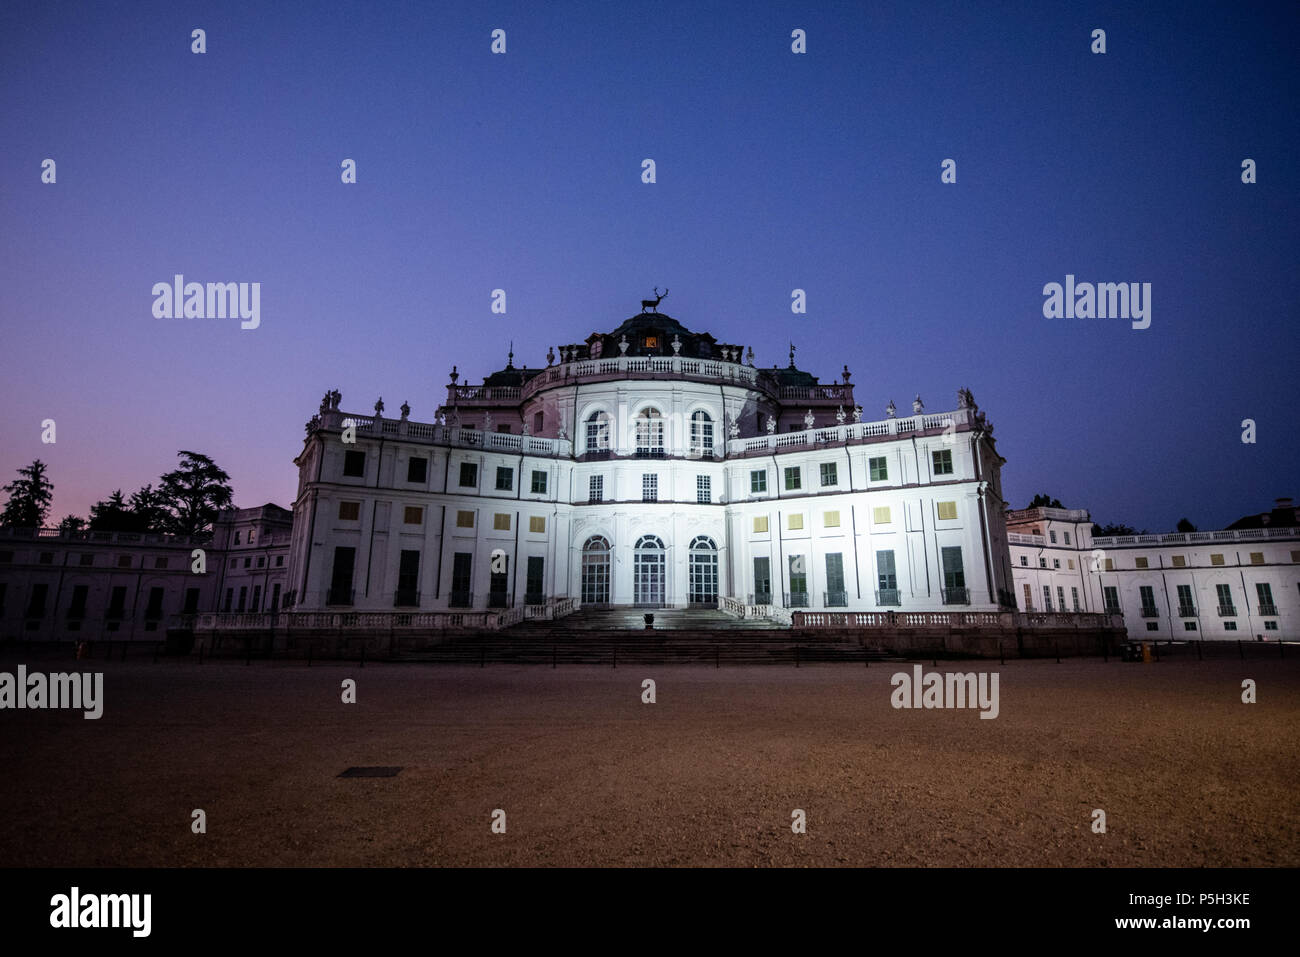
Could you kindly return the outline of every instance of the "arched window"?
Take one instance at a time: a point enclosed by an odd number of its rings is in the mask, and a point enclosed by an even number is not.
[[[641,458],[664,458],[664,423],[662,415],[657,409],[650,408],[643,411],[636,419],[636,457]]]
[[[713,439],[713,421],[707,412],[700,410],[692,414],[690,422],[690,450],[692,455],[707,458],[712,458],[714,446]]]
[[[605,452],[609,450],[610,426],[610,419],[607,413],[600,410],[591,414],[586,421],[586,449],[587,453],[596,452]]]
[[[634,605],[646,607],[662,607],[665,602],[665,588],[666,554],[663,542],[658,537],[651,535],[644,535],[637,541],[634,552],[633,582],[634,586]]]
[[[689,589],[688,600],[690,604],[717,606],[718,597],[718,557],[716,545],[713,540],[705,536],[698,536],[691,543],[689,553]]]
[[[581,571],[581,599],[583,605],[595,605],[608,604],[610,600],[610,547],[608,541],[600,536],[593,536],[587,540],[583,548]]]

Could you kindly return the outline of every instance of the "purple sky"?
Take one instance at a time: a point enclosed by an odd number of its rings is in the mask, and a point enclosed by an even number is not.
[[[1099,3],[1066,10],[1045,4],[638,3],[122,4],[116,6],[13,3],[0,7],[0,378],[0,477],[42,457],[56,486],[52,520],[156,479],[185,447],[209,453],[231,474],[238,505],[291,504],[303,425],[329,387],[341,390],[345,410],[368,411],[381,393],[391,414],[403,400],[426,422],[442,399],[453,362],[470,382],[503,365],[512,338],[518,365],[544,365],[547,346],[616,327],[656,285],[672,289],[662,308],[690,328],[755,346],[758,365],[785,364],[787,339],[797,342],[799,366],[830,382],[847,362],[868,419],[920,392],[933,412],[953,407],[958,386],[968,386],[996,426],[1007,499],[1020,508],[1040,489],[1109,521],[1168,531],[1181,516],[1213,528],[1300,490],[1294,425],[1296,296],[1299,6]],[[153,319],[151,286],[180,272],[193,281],[261,281],[261,328],[241,331],[237,320]],[[1152,327],[1135,332],[1125,320],[1044,319],[1042,287],[1070,273],[1080,281],[1152,283]],[[808,316],[790,314],[790,290],[808,290]],[[507,290],[508,316],[491,315],[490,290]],[[358,185],[338,181],[343,158],[358,161]],[[507,30],[507,55],[488,53],[494,27]],[[940,183],[940,161],[957,160],[957,185]],[[790,53],[793,28],[807,30],[809,53]],[[640,183],[642,158],[657,160],[658,183]],[[208,53],[190,53],[192,28],[206,29]],[[1090,32],[1107,30],[1107,54],[1090,54]],[[44,418],[57,420],[58,444],[40,444]],[[1241,184],[1240,162],[1257,161],[1259,183]],[[44,158],[57,160],[57,185],[39,182]],[[1257,421],[1258,444],[1240,442],[1242,419]]]

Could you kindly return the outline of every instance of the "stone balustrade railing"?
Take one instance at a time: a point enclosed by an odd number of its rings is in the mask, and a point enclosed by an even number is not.
[[[727,448],[729,455],[743,455],[757,452],[767,454],[776,451],[852,441],[865,441],[923,432],[942,431],[972,425],[974,421],[973,410],[968,407],[943,413],[914,415],[906,418],[892,418],[880,421],[847,423],[828,427],[815,427],[797,432],[777,433],[728,440]]]
[[[1097,547],[1152,544],[1157,545],[1232,542],[1246,542],[1300,537],[1300,529],[1292,527],[1266,528],[1210,531],[1201,532],[1110,536],[1093,537],[1093,545]]]
[[[797,629],[835,628],[889,629],[912,628],[963,628],[976,627],[1012,630],[1019,628],[1123,628],[1123,616],[1100,613],[994,612],[814,612],[794,611],[792,615],[792,626]]]

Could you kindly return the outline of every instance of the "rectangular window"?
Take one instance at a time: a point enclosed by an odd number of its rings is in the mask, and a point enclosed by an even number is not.
[[[1140,586],[1139,591],[1143,617],[1154,617],[1158,615],[1158,611],[1155,602],[1153,586]]]
[[[1265,630],[1278,630],[1278,622],[1275,620],[1264,621],[1264,626]]]
[[[642,490],[643,502],[654,502],[658,500],[658,478],[657,474],[643,474]]]
[[[837,470],[837,463],[820,463],[820,484],[824,487],[838,485]]]
[[[840,514],[838,510],[828,510],[823,513],[823,525],[827,528],[836,528],[840,527]]]
[[[334,550],[334,556],[329,593],[326,604],[339,604],[348,605],[352,604],[352,586],[356,549],[352,547],[337,546]]]
[[[467,510],[457,510],[456,526],[460,528],[474,528],[475,512]]]
[[[933,470],[933,474],[938,475],[953,474],[953,467],[951,450],[943,450],[932,452]]]
[[[227,588],[225,598],[223,611],[229,614],[232,610],[233,598],[233,588]]]
[[[1073,612],[1080,612],[1080,607],[1078,587],[1071,587]]]
[[[168,567],[169,561],[167,557],[155,557],[155,569],[164,569]]]
[[[802,530],[804,526],[803,523],[803,514],[790,514],[788,517],[788,530]]]
[[[1149,567],[1148,558],[1139,556],[1135,558],[1135,567],[1138,569],[1145,569]]]
[[[788,555],[790,591],[790,605],[794,607],[802,607],[807,605],[807,585],[806,560],[804,555]]]
[[[873,524],[889,524],[891,521],[891,513],[889,507],[875,507],[873,510]]]
[[[1053,609],[1050,586],[1045,585],[1041,587],[1043,591],[1044,610],[1049,612],[1053,611]]]
[[[359,519],[360,502],[340,502],[339,507],[338,516],[339,520],[350,521],[355,521]]]
[[[870,477],[870,481],[885,481],[888,477],[887,463],[885,457],[871,457],[868,461]]]
[[[424,483],[427,479],[427,471],[428,459],[425,457],[413,457],[408,460],[408,469],[407,482],[412,483]]]
[[[843,568],[842,553],[828,553],[825,558],[826,590],[825,605],[833,607],[846,605],[846,595]]]
[[[545,533],[546,527],[546,518],[543,516],[530,516],[529,521],[529,533]]]
[[[1256,565],[1264,563],[1264,554],[1260,552],[1251,552],[1250,555],[1251,564]]]
[[[238,594],[237,612],[244,612],[246,609],[247,593],[248,591],[247,586],[240,586]]]
[[[785,490],[797,490],[801,488],[801,470],[799,466],[787,467],[784,470]]]
[[[1185,631],[1193,631],[1197,630],[1197,625],[1196,621],[1192,620],[1184,621],[1184,627]]]
[[[1191,586],[1189,585],[1177,585],[1177,596],[1180,616],[1187,617],[1196,615]]]
[[[511,515],[508,513],[494,513],[494,530],[510,531],[511,527]]]
[[[465,462],[460,465],[459,483],[460,487],[477,487],[477,464]]]
[[[1271,585],[1267,583],[1257,583],[1256,587],[1259,606],[1259,614],[1264,615],[1276,615],[1277,611],[1271,593]]]
[[[1064,590],[1063,586],[1058,586],[1057,589],[1058,606],[1060,611],[1064,612],[1066,608]]]
[[[347,477],[363,477],[365,473],[365,452],[356,450],[350,450],[345,452],[343,475]]]
[[[768,516],[755,516],[753,519],[753,533],[767,533],[769,530]]]
[[[1185,556],[1180,555],[1172,556],[1172,561],[1173,567],[1181,568],[1186,566],[1186,561]]]
[[[1040,557],[1039,560],[1040,568],[1047,568],[1047,561],[1045,557]]]
[[[264,567],[265,563],[265,556],[259,556],[257,560],[257,567],[260,568]]]
[[[937,503],[938,517],[941,520],[955,520],[957,517],[957,509],[955,501],[944,501]]]
[[[279,604],[281,591],[281,585],[278,583],[274,583],[269,608],[270,611],[275,611],[279,608]],[[197,609],[197,589],[192,589],[195,593],[195,612]],[[192,613],[188,608],[189,594],[187,590],[187,610],[185,613]]]
[[[234,537],[234,544],[237,545],[241,544],[242,531],[236,531]]]
[[[1032,594],[1031,586],[1026,582],[1023,586],[1025,603],[1024,610],[1029,611],[1033,611]]]
[[[513,491],[513,468],[505,467],[497,467],[496,472],[496,490]]]
[[[88,585],[75,585],[73,591],[73,593],[67,616],[71,619],[85,618],[86,602],[88,595]]]
[[[92,566],[94,562],[94,553],[82,553],[79,557],[79,566]]]
[[[48,588],[47,584],[33,584],[25,617],[34,618],[44,617]]]
[[[1028,561],[1027,556],[1021,555],[1020,558],[1020,562],[1021,566],[1028,567]]]
[[[245,569],[250,568],[251,564],[251,557],[247,557],[249,558],[244,558],[243,562],[243,566]]]
[[[595,503],[603,501],[603,476],[597,475],[589,476],[589,502]]]
[[[453,556],[451,591],[449,602],[449,607],[470,607],[472,603],[471,585],[472,579],[472,554],[457,552]]]
[[[531,475],[531,492],[534,494],[543,494],[547,493],[548,476],[547,472],[540,470],[532,470]]]
[[[281,556],[276,556],[275,567],[282,567],[284,563],[284,555],[279,555]]]
[[[200,588],[186,588],[184,603],[182,614],[197,614],[200,596]],[[280,586],[275,586],[277,594]]]
[[[1103,596],[1105,612],[1112,614],[1120,614],[1120,605],[1117,586],[1103,586]]]
[[[876,554],[876,560],[878,576],[878,586],[882,591],[897,590],[897,581],[894,550],[878,550]]]
[[[1114,571],[1114,560],[1110,558],[1105,558],[1105,571]]]
[[[1300,563],[1300,551],[1292,550],[1290,554],[1293,563]]]
[[[711,502],[711,477],[705,475],[697,476],[697,503],[707,504]]]
[[[766,470],[752,470],[750,474],[751,494],[761,494],[767,492],[767,474]]]
[[[420,551],[403,549],[399,554],[399,562],[396,593],[394,599],[394,606],[415,606],[419,605],[418,584],[418,576],[420,560]]]
[[[526,585],[525,604],[545,604],[544,585],[544,558],[539,556],[531,556],[527,558],[526,575]]]
[[[1067,531],[1063,533],[1064,535],[1064,545],[1071,545],[1071,537],[1070,532]]]
[[[1057,534],[1055,530],[1049,530],[1049,537],[1050,543],[1057,544]]]
[[[770,558],[766,557],[755,557],[753,561],[754,565],[754,581],[755,593],[751,601],[756,604],[771,604]],[[766,530],[766,523],[763,529]]]
[[[1225,631],[1232,631],[1237,630],[1237,621],[1224,621],[1223,626]]]
[[[120,568],[127,568],[131,567],[131,555],[119,555],[117,565]]]
[[[1060,569],[1060,559],[1053,559],[1053,569]]]
[[[404,524],[413,525],[420,525],[423,521],[423,507],[416,507],[408,506],[404,508]]]
[[[968,595],[965,585],[963,560],[961,547],[955,547],[941,547],[940,553],[944,584],[946,594],[945,603],[967,603]]]
[[[54,554],[51,552],[41,552],[38,557],[38,563],[48,565],[53,564],[54,558]]]
[[[1214,566],[1222,566],[1225,564],[1224,559],[1224,555],[1221,553],[1211,553],[1211,564]]]
[[[261,586],[256,584],[253,588],[252,599],[249,610],[255,613],[261,612],[261,608],[260,604],[261,600]]]
[[[1231,586],[1226,584],[1217,584],[1216,592],[1219,616],[1232,616],[1236,613],[1233,607],[1233,602],[1231,592]]]
[[[540,436],[544,430],[545,420],[544,413],[543,411],[539,411],[534,414],[533,429],[533,433]]]
[[[1075,564],[1074,559],[1067,559],[1069,569],[1072,570],[1075,568]]]

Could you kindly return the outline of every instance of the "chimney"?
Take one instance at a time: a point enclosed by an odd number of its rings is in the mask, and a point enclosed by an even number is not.
[[[1293,507],[1293,498],[1289,497],[1280,497],[1275,499],[1274,506],[1274,510],[1285,509]]]

